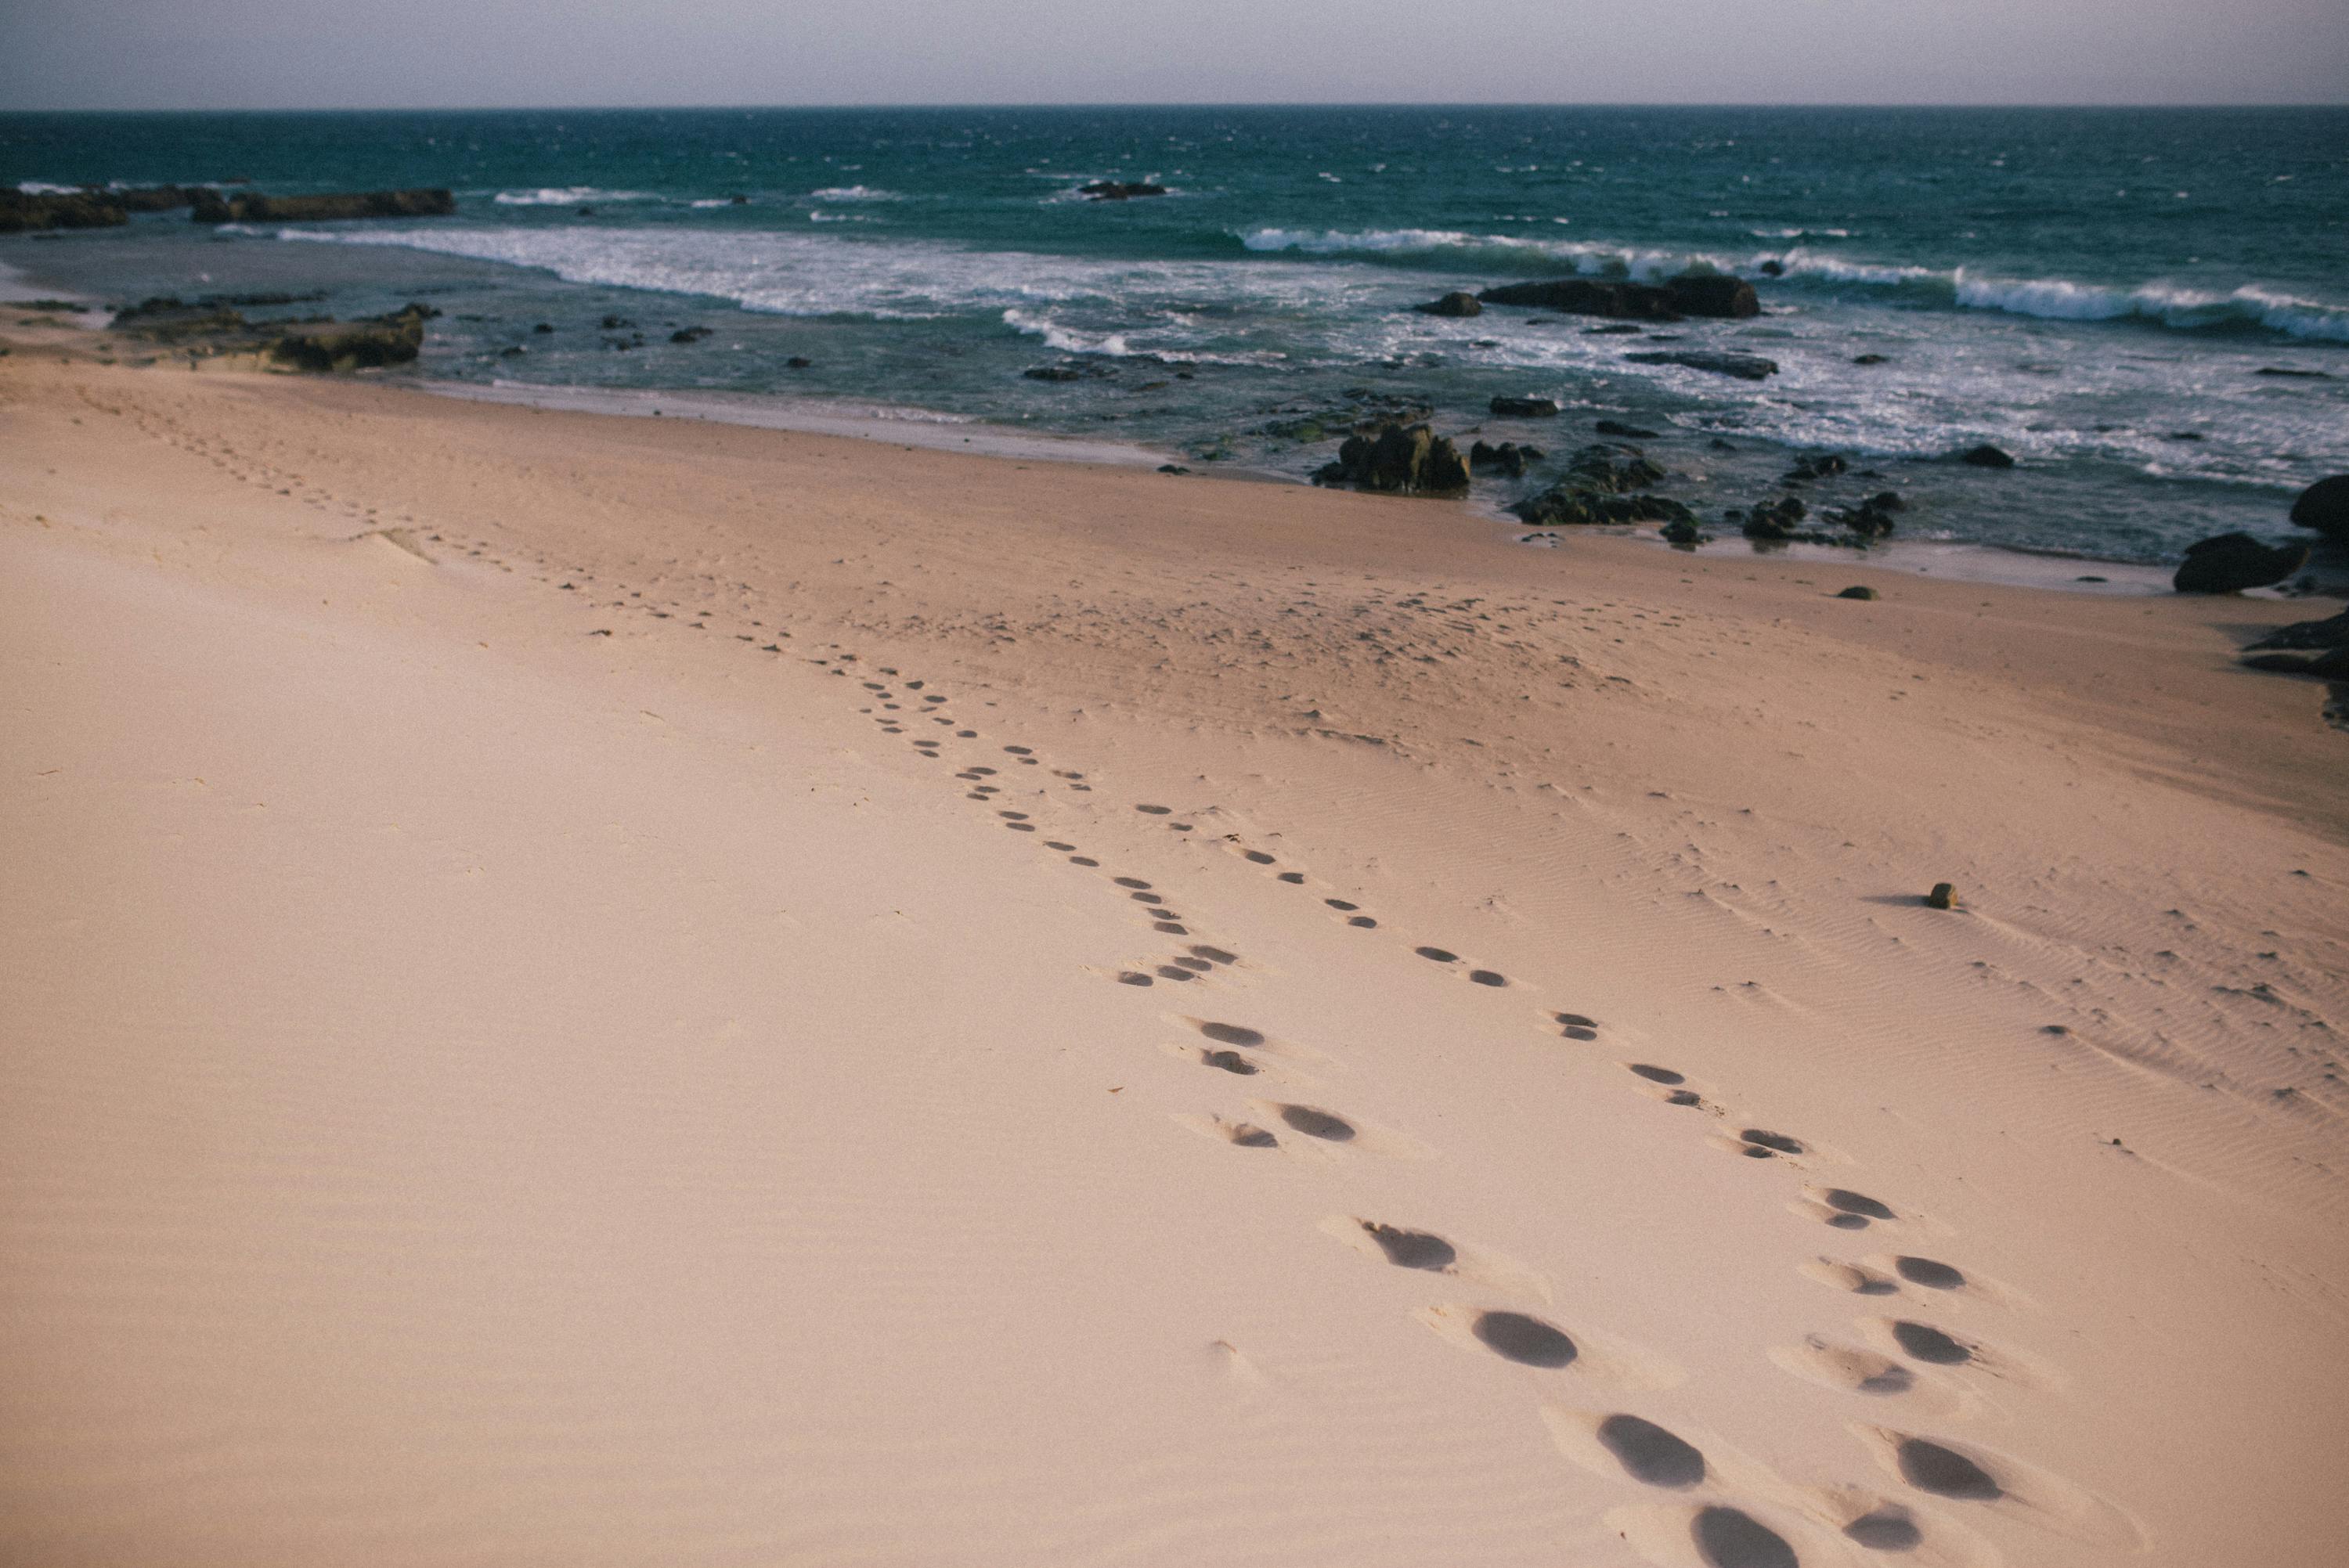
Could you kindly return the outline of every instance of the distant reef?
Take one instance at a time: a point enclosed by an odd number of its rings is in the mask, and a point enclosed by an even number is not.
[[[229,194],[206,188],[194,191],[191,216],[196,222],[215,223],[233,222],[311,222],[443,216],[455,212],[456,203],[451,191],[445,189],[420,189],[276,196],[250,192]]]

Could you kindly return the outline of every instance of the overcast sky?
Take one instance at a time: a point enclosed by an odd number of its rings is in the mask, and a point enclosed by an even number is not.
[[[1672,0],[1664,5],[1572,0],[0,0],[0,108],[301,108],[1120,102],[2340,103],[2349,98],[2349,0]]]

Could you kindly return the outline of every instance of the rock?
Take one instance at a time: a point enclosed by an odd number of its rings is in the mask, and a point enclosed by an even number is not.
[[[2237,531],[2202,540],[2189,547],[2172,582],[2177,593],[2223,593],[2280,583],[2305,564],[2311,552],[2307,543],[2266,546],[2248,533]]]
[[[1881,354],[1868,353],[1854,356],[1851,363],[1857,366],[1872,366],[1889,363],[1889,356]]]
[[[671,334],[669,341],[675,344],[695,344],[713,335],[713,329],[700,325],[680,329]]]
[[[1671,279],[1665,285],[1676,306],[1685,315],[1738,320],[1760,315],[1758,295],[1751,284],[1743,279],[1723,274],[1693,274]]]
[[[745,206],[750,204],[750,199],[747,194],[740,193],[733,193],[729,197],[730,204],[736,206]]]
[[[2292,504],[2289,516],[2293,524],[2315,531],[2328,539],[2349,540],[2349,475],[2338,475],[2317,480],[2302,492]]]
[[[600,325],[603,329],[608,331],[625,330],[634,327],[635,324],[629,319],[617,315],[605,315],[601,318]]]
[[[1146,182],[1124,182],[1101,180],[1080,187],[1081,193],[1095,201],[1123,201],[1142,197],[1164,196],[1168,193],[1165,185]]]
[[[2333,378],[2329,373],[2319,370],[2275,366],[2264,366],[2253,373],[2257,376],[2270,377],[2322,380]]]
[[[786,359],[785,364],[787,367],[800,369],[811,367],[812,363],[809,358],[799,356],[792,356]]]
[[[1585,329],[1583,335],[1644,335],[1645,329],[1629,323],[1619,322],[1612,322]]]
[[[1764,357],[1738,353],[1692,350],[1632,352],[1623,356],[1630,362],[1647,364],[1671,364],[1758,382],[1779,371],[1776,362]]]
[[[1631,320],[1673,321],[1691,315],[1728,318],[1750,317],[1759,314],[1759,301],[1750,283],[1713,273],[1673,278],[1661,284],[1576,278],[1505,285],[1481,291],[1476,297],[1484,304],[1527,306],[1574,315],[1598,315]]]
[[[1483,305],[1476,296],[1465,291],[1452,291],[1437,300],[1414,306],[1415,311],[1433,315],[1447,317],[1475,317],[1482,313]]]
[[[1635,447],[1619,444],[1595,443],[1578,449],[1568,460],[1568,479],[1578,488],[1608,493],[1623,493],[1650,488],[1665,478],[1665,470]]]
[[[1904,501],[1896,492],[1885,491],[1867,499],[1854,507],[1829,509],[1823,514],[1830,521],[1840,524],[1867,539],[1885,538],[1895,531],[1894,514],[1906,510]]]
[[[1788,541],[1799,536],[1795,526],[1806,518],[1808,510],[1798,498],[1787,496],[1762,503],[1742,513],[1733,512],[1728,515],[1733,520],[1741,521],[1741,531],[1746,538],[1767,541]]]
[[[1840,599],[1864,601],[1874,601],[1879,598],[1878,591],[1870,585],[1853,585],[1841,590],[1836,596]]]
[[[191,205],[194,199],[194,191],[175,185],[161,185],[153,187],[131,188],[110,191],[90,191],[120,203],[130,212],[151,212],[173,210]]]
[[[1982,444],[1958,454],[1958,461],[1970,466],[1992,469],[2010,469],[2015,466],[2015,459],[1994,445]]]
[[[1661,537],[1669,543],[1682,547],[1692,547],[1710,541],[1711,536],[1702,533],[1692,520],[1674,520],[1665,523],[1661,531]]]
[[[1659,496],[1614,494],[1581,488],[1569,478],[1506,509],[1525,521],[1543,527],[1631,524],[1652,521],[1694,527],[1694,515],[1681,502]]]
[[[1956,902],[1953,885],[1948,882],[1935,883],[1923,901],[1927,907],[1944,911],[1955,909]]]
[[[1758,270],[1767,276],[1774,277],[1784,277],[1786,269],[1784,263],[1772,257],[1761,263]]]
[[[0,233],[67,229],[86,229],[120,225],[128,222],[128,209],[114,197],[84,191],[35,194],[0,186]]]
[[[411,304],[393,315],[343,322],[326,317],[308,321],[250,324],[234,309],[186,304],[166,296],[150,299],[119,313],[113,323],[114,329],[202,356],[253,355],[264,367],[318,373],[375,367],[414,361],[421,348],[425,322],[440,313],[421,304]]]
[[[543,335],[551,335],[556,330],[551,323],[541,322],[535,325],[533,329],[533,333]]]
[[[1837,453],[1806,455],[1798,459],[1783,478],[1782,482],[1795,483],[1840,475],[1847,470],[1848,461]]]
[[[1469,469],[1449,438],[1435,437],[1426,425],[1387,425],[1375,436],[1350,436],[1341,446],[1338,458],[1312,475],[1315,484],[1349,485],[1381,492],[1447,497],[1465,492],[1469,483]]]
[[[329,193],[274,197],[256,193],[227,195],[201,188],[192,193],[191,221],[203,223],[235,222],[316,222],[443,216],[455,212],[454,194],[445,188]]]
[[[1072,366],[1052,365],[1030,367],[1021,373],[1025,379],[1048,382],[1071,382],[1084,378],[1082,371]]]
[[[1160,465],[1156,471],[1162,474],[1180,476],[1189,474],[1193,471],[1187,467],[1171,463]]]
[[[2349,647],[2349,610],[2330,618],[2295,623],[2280,627],[2248,646],[2253,650],[2269,649],[2313,650]]]
[[[1559,405],[1551,399],[1542,397],[1499,396],[1490,399],[1490,411],[1494,416],[1512,418],[1550,418],[1559,414]]]
[[[1495,447],[1479,439],[1472,445],[1468,459],[1471,469],[1496,469],[1514,478],[1523,476],[1532,463],[1541,460],[1545,454],[1540,449],[1514,442],[1504,442]]]
[[[1600,419],[1594,424],[1594,430],[1599,434],[1633,439],[1657,438],[1659,433],[1610,419]]]

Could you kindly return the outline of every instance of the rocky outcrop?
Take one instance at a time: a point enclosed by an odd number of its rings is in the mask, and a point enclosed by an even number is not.
[[[1595,423],[1594,429],[1598,434],[1630,439],[1658,438],[1658,432],[1627,424],[1617,420],[1601,418]]]
[[[1740,523],[1742,532],[1746,538],[1769,542],[1788,542],[1810,537],[1809,533],[1798,527],[1807,515],[1807,508],[1797,497],[1785,496],[1740,511],[1733,510],[1725,514],[1728,520]]]
[[[1845,527],[1865,539],[1878,539],[1889,536],[1896,530],[1895,514],[1906,511],[1906,503],[1897,492],[1887,490],[1869,497],[1850,508],[1827,508],[1822,514],[1826,520]]]
[[[1508,418],[1552,418],[1559,413],[1559,405],[1552,399],[1534,397],[1497,396],[1490,400],[1489,408],[1494,416]]]
[[[2191,593],[2226,593],[2281,583],[2306,563],[2312,551],[2306,543],[2267,546],[2247,533],[2237,531],[2202,540],[2188,547],[2184,560],[2174,575],[2173,585],[2177,592]]]
[[[1147,182],[1124,182],[1101,180],[1080,187],[1080,192],[1094,201],[1123,201],[1143,197],[1164,196],[1169,189],[1162,184]]]
[[[103,193],[120,203],[130,212],[153,212],[175,210],[191,205],[196,193],[192,189],[171,184],[140,188],[128,188]]]
[[[119,225],[128,222],[128,208],[111,195],[84,191],[56,193],[32,193],[0,187],[0,233],[67,229],[87,229]]]
[[[1496,286],[1480,292],[1476,297],[1485,304],[1516,305],[1630,320],[1675,321],[1689,316],[1743,318],[1759,315],[1759,301],[1751,284],[1735,277],[1704,274],[1677,277],[1658,285],[1623,281],[1575,278]]]
[[[456,211],[453,192],[445,189],[423,189],[279,196],[248,193],[227,194],[206,189],[193,192],[191,219],[202,223],[237,222],[317,222],[445,216]]]
[[[339,322],[329,318],[286,322],[248,323],[239,312],[220,305],[188,304],[169,296],[150,299],[116,315],[114,329],[196,357],[247,356],[263,367],[316,373],[372,368],[415,361],[423,343],[426,321],[439,313],[429,306],[414,303],[388,315]]]
[[[1463,291],[1453,291],[1434,301],[1417,305],[1413,308],[1423,314],[1446,317],[1475,317],[1482,313],[1483,305],[1475,294]]]
[[[1636,351],[1623,356],[1633,363],[1674,365],[1757,382],[1779,372],[1777,362],[1757,356],[1731,352],[1695,350]]]
[[[1541,460],[1546,454],[1541,449],[1515,442],[1501,442],[1496,447],[1479,439],[1472,445],[1468,459],[1472,470],[1495,469],[1513,478],[1523,477],[1532,463]]]
[[[1345,485],[1381,492],[1440,497],[1464,494],[1469,485],[1469,469],[1449,438],[1437,437],[1424,425],[1388,425],[1375,436],[1351,436],[1341,445],[1338,458],[1313,474],[1315,484]]]
[[[1658,521],[1693,525],[1693,515],[1682,502],[1642,493],[1664,478],[1665,471],[1633,446],[1596,444],[1579,449],[1568,459],[1565,474],[1548,489],[1508,509],[1524,521],[1544,527]]]
[[[1958,454],[1958,461],[1969,466],[1992,469],[2009,469],[2015,467],[2015,459],[2009,454],[1993,445],[1982,444]]]
[[[2318,480],[2302,492],[2292,507],[2289,519],[2296,525],[2315,531],[2328,539],[2349,541],[2349,475],[2338,475]]]

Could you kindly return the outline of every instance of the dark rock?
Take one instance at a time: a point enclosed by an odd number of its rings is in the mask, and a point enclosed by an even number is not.
[[[1594,429],[1599,434],[1633,439],[1657,438],[1659,433],[1610,419],[1601,419],[1595,423]]]
[[[1894,514],[1906,510],[1904,501],[1896,492],[1885,491],[1867,499],[1854,507],[1828,509],[1823,515],[1867,539],[1886,538],[1895,531]]]
[[[1574,278],[1505,285],[1481,291],[1477,296],[1483,304],[1527,306],[1573,315],[1599,315],[1621,319],[1671,321],[1692,315],[1727,318],[1751,317],[1759,314],[1759,301],[1749,283],[1732,277],[1705,273],[1674,278],[1661,284]]]
[[[1765,275],[1773,277],[1784,277],[1785,271],[1785,263],[1774,258],[1764,261],[1757,269]]]
[[[694,344],[712,335],[713,329],[699,325],[680,329],[671,334],[670,341],[675,344]]]
[[[2253,373],[2261,377],[2271,377],[2321,380],[2333,378],[2329,373],[2318,370],[2289,367],[2265,366]]]
[[[2349,680],[2349,647],[2334,647],[2317,654],[2272,653],[2248,655],[2242,662],[2249,667],[2269,672],[2303,675],[2335,680]]]
[[[1542,397],[1499,396],[1490,399],[1490,411],[1494,416],[1512,418],[1554,418],[1559,411],[1559,405],[1551,399]]]
[[[1661,536],[1666,542],[1676,546],[1690,547],[1710,542],[1710,536],[1702,532],[1692,519],[1680,519],[1666,522],[1661,531]]]
[[[130,212],[151,212],[173,210],[191,205],[194,198],[194,191],[175,185],[161,185],[153,187],[131,188],[110,191],[91,191],[119,202]]]
[[[1482,313],[1483,305],[1476,296],[1465,291],[1452,291],[1437,300],[1413,306],[1420,313],[1446,317],[1475,317]]]
[[[1156,471],[1163,474],[1174,475],[1187,475],[1193,471],[1186,467],[1169,463],[1159,466]]]
[[[1545,454],[1540,449],[1514,442],[1504,442],[1495,447],[1479,439],[1472,445],[1468,459],[1471,469],[1496,469],[1513,478],[1522,477],[1532,463],[1541,460]]]
[[[2349,610],[2327,619],[2305,621],[2282,626],[2248,645],[2251,650],[2269,649],[2313,650],[2349,647]]]
[[[439,312],[415,303],[392,315],[345,322],[326,318],[308,321],[248,324],[236,310],[185,304],[168,296],[150,299],[117,315],[114,329],[202,356],[253,355],[266,367],[318,373],[375,367],[415,360],[424,338],[424,323]]]
[[[1465,492],[1469,482],[1469,469],[1449,438],[1435,437],[1426,425],[1390,425],[1385,426],[1376,436],[1354,435],[1342,443],[1338,458],[1313,474],[1315,484],[1349,485],[1381,492],[1432,496],[1454,496]]]
[[[119,225],[128,222],[128,208],[113,196],[85,191],[35,194],[0,186],[0,233],[67,229],[88,229]]]
[[[1935,883],[1923,901],[1928,907],[1945,911],[1953,909],[1956,903],[1953,884],[1947,882]]]
[[[1992,469],[2009,469],[2015,467],[2015,459],[1994,445],[1983,444],[1959,454],[1958,460],[1969,466]]]
[[[812,363],[809,358],[799,356],[792,356],[785,360],[786,367],[802,369],[811,367]]]
[[[2173,587],[2179,593],[2222,593],[2269,585],[2284,580],[2305,564],[2311,552],[2307,543],[2266,546],[2248,533],[2236,531],[2200,541],[2188,547],[2184,560],[2173,578]]]
[[[1584,329],[1584,335],[1642,335],[1645,329],[1628,323],[1609,323]]]
[[[1693,514],[1681,502],[1664,498],[1637,494],[1664,478],[1664,470],[1633,448],[1594,444],[1577,452],[1568,461],[1566,476],[1548,489],[1507,509],[1524,521],[1540,526],[1624,524],[1650,521],[1694,525]]]
[[[315,222],[442,216],[455,212],[454,194],[447,189],[421,189],[281,196],[241,193],[228,196],[201,188],[192,193],[192,221],[203,223],[235,222]]]
[[[1841,590],[1836,596],[1841,599],[1863,601],[1874,601],[1879,598],[1879,593],[1874,587],[1866,585],[1853,585]]]
[[[1784,477],[1783,482],[1801,482],[1839,475],[1847,471],[1848,467],[1847,460],[1836,453],[1806,455],[1798,459]]]
[[[1729,513],[1733,521],[1742,520],[1741,531],[1746,538],[1768,541],[1788,541],[1799,536],[1796,527],[1806,516],[1807,509],[1798,498],[1788,496],[1762,503],[1741,513]]]
[[[1757,382],[1779,371],[1777,362],[1760,356],[1738,353],[1692,350],[1632,352],[1623,357],[1631,362],[1648,364],[1671,364]]]
[[[543,335],[552,335],[555,329],[552,324],[542,322],[535,325],[533,329],[533,333]]]
[[[740,206],[750,205],[750,198],[746,194],[735,193],[730,195],[729,199],[731,205]]]
[[[1083,371],[1075,366],[1067,365],[1051,365],[1030,367],[1021,373],[1025,379],[1050,382],[1071,382],[1084,378]]]
[[[2314,482],[2297,497],[2288,515],[2294,524],[2315,531],[2328,539],[2349,540],[2349,475],[2335,475]]]
[[[616,315],[606,315],[601,318],[600,325],[605,331],[616,331],[632,328],[635,325],[630,319]]]
[[[1855,356],[1850,362],[1857,366],[1873,366],[1889,363],[1889,356],[1881,354],[1868,353]]]
[[[1146,182],[1124,182],[1101,180],[1080,187],[1081,192],[1095,201],[1123,201],[1141,197],[1163,196],[1168,193],[1164,185]]]
[[[519,357],[526,356],[528,351],[524,346],[513,345],[500,350],[500,357]]]

